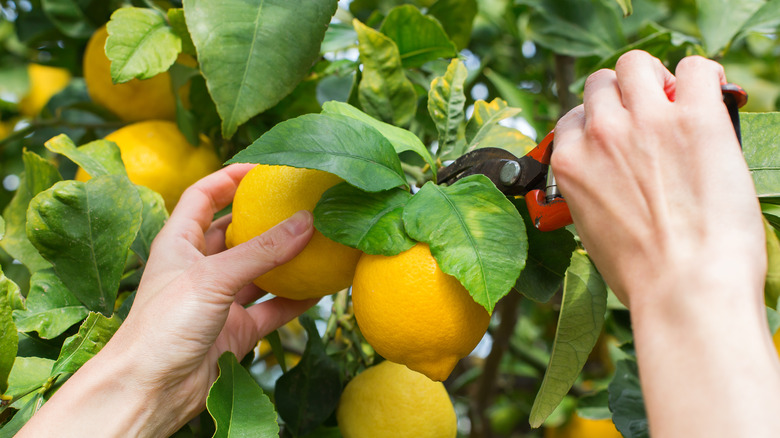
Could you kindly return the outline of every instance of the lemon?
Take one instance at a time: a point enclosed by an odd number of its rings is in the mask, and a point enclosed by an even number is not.
[[[380,355],[424,374],[434,380],[441,381],[447,378],[459,360],[469,354],[479,342],[488,328],[490,317],[486,310],[476,303],[457,279],[442,272],[426,244],[419,243],[410,249],[395,256],[363,255],[357,265],[352,292],[354,311],[359,328],[366,339]]]
[[[452,403],[442,383],[432,381],[423,375],[398,364],[389,361],[385,361],[368,369],[349,382],[342,394],[337,411],[337,421],[343,438],[455,438],[457,431],[457,420]]]
[[[339,177],[323,171],[283,166],[258,165],[243,178],[234,197],[232,222],[226,233],[226,246],[231,247],[256,237],[300,210],[312,211],[324,191],[343,180]],[[350,285],[361,252],[330,240],[316,230],[305,249],[289,262],[272,270],[255,280],[255,284],[264,290],[278,296],[297,300],[321,297],[342,290]]]
[[[129,177],[133,183],[145,186],[161,194],[169,211],[173,209],[184,190],[199,179],[221,168],[221,163],[209,141],[205,136],[201,136],[201,145],[197,147],[191,145],[173,122],[156,120],[140,122],[128,125],[108,135],[105,139],[116,143],[120,149],[122,158]],[[75,180],[86,181],[90,177],[83,169],[79,168]]]
[[[136,121],[156,119],[174,120],[176,115],[176,104],[169,73],[165,72],[145,80],[134,79],[120,84],[114,84],[111,78],[110,69],[110,62],[105,53],[105,44],[108,37],[107,28],[103,26],[94,33],[88,42],[83,59],[83,70],[88,92],[93,101],[111,111],[124,121]]]
[[[545,431],[545,438],[622,438],[623,436],[616,428],[611,419],[587,419],[579,416],[575,413],[566,424],[559,428],[547,428]]]
[[[21,114],[30,117],[36,116],[43,108],[50,99],[53,96],[65,88],[71,79],[71,75],[69,71],[63,68],[47,66],[32,63],[27,66],[30,87],[28,93],[19,103],[19,110]]]

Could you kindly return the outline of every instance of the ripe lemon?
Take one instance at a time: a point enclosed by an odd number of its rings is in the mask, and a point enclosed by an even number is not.
[[[424,374],[433,380],[442,381],[447,378],[459,360],[469,354],[479,342],[488,328],[490,317],[486,310],[475,302],[457,279],[442,272],[426,244],[419,243],[410,249],[395,256],[363,255],[357,265],[352,292],[354,311],[360,330],[366,339],[380,355]]]
[[[601,419],[597,420],[582,418],[575,413],[566,424],[559,428],[547,428],[545,431],[545,438],[622,438],[623,436],[616,428],[611,419]]]
[[[88,42],[83,59],[83,71],[88,93],[93,101],[111,111],[124,121],[134,121],[158,119],[174,120],[176,115],[176,105],[169,74],[165,72],[145,80],[134,79],[122,84],[114,84],[111,78],[110,69],[110,62],[105,53],[105,46],[108,35],[107,29],[104,25],[94,33]]]
[[[52,96],[56,94],[66,87],[71,78],[70,72],[63,68],[47,66],[32,63],[27,65],[30,87],[28,93],[19,103],[19,110],[22,115],[30,117],[36,116],[43,108]]]
[[[184,190],[199,179],[221,168],[221,162],[207,138],[202,135],[200,147],[191,146],[174,122],[157,120],[140,122],[128,125],[108,135],[105,139],[116,143],[120,149],[122,158],[129,177],[133,183],[145,186],[161,194],[169,211],[173,209]],[[89,176],[83,169],[79,168],[75,179],[81,181],[89,180]]]
[[[398,364],[389,361],[385,361],[368,369],[349,382],[341,396],[337,412],[337,417],[339,428],[344,438],[455,438],[457,431],[457,420],[452,403],[442,383],[432,381],[423,375]]]
[[[312,211],[325,190],[342,181],[339,177],[323,171],[283,166],[258,165],[243,178],[234,197],[232,222],[226,232],[226,246],[231,247],[256,237],[300,210]],[[342,290],[351,284],[356,264],[362,252],[334,242],[315,230],[314,234],[304,250],[289,262],[270,271],[255,280],[255,284],[264,290],[277,296],[298,300],[321,297]]]

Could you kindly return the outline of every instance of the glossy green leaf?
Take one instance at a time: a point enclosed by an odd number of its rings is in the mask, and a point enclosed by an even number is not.
[[[43,394],[36,393],[22,400],[24,402],[19,406],[19,411],[15,413],[13,417],[0,429],[0,438],[13,438],[29,420],[33,415],[43,405],[44,401]]]
[[[214,420],[217,428],[213,438],[235,438],[242,437],[275,438],[279,436],[279,427],[277,423],[277,416],[272,403],[248,372],[240,365],[233,352],[226,352],[218,359],[219,376],[210,388],[206,403],[208,411]]]
[[[498,147],[494,145],[483,143],[493,128],[502,120],[517,115],[522,109],[509,107],[504,100],[497,98],[489,103],[483,100],[475,102],[474,107],[474,111],[466,127],[465,135],[467,144],[466,152],[481,147]]]
[[[632,0],[616,0],[617,3],[620,7],[623,12],[623,15],[627,17],[633,13],[633,9]]]
[[[375,118],[397,126],[405,126],[410,123],[416,112],[417,104],[417,94],[411,81],[406,77],[398,47],[390,38],[354,19],[353,24],[358,36],[360,58],[363,64],[362,77],[358,87],[358,95],[359,101],[364,111]]]
[[[53,360],[35,357],[17,357],[10,374],[8,378],[8,388],[4,395],[17,399],[25,395],[42,387],[49,379],[54,362]]]
[[[225,137],[231,137],[239,126],[254,116],[273,106],[290,93],[309,71],[319,55],[320,44],[324,37],[327,26],[337,8],[337,0],[315,0],[307,2],[305,6],[285,0],[184,0],[183,4],[188,28],[197,51],[201,70],[222,121],[222,132]]]
[[[452,59],[444,75],[436,78],[432,81],[428,95],[428,111],[431,118],[435,123],[438,134],[438,155],[443,157],[458,156],[462,153],[462,149],[459,145],[459,139],[465,115],[464,111],[466,99],[464,91],[464,86],[468,73],[467,69],[459,59]]]
[[[30,281],[30,290],[27,297],[25,310],[14,310],[13,315],[15,323],[19,331],[26,332],[36,331],[42,339],[51,339],[57,337],[70,327],[85,318],[89,312],[81,303],[67,288],[51,269],[34,272]]]
[[[767,306],[778,311],[778,306],[780,298],[780,239],[770,223],[766,219],[764,220],[768,260],[768,269],[765,282],[765,301]]]
[[[51,262],[58,275],[69,289],[88,309],[110,315],[113,311],[114,303],[129,247],[135,238],[141,223],[142,204],[136,188],[124,175],[98,176],[85,183],[74,181],[62,181],[38,195],[31,201],[27,216],[27,236],[44,258]]]
[[[164,16],[154,9],[130,7],[124,7],[115,11],[107,25],[108,36],[105,46],[106,55],[111,62],[111,78],[116,83],[124,83],[136,78],[141,79],[148,79],[166,71],[175,61],[181,50],[181,39],[168,24]]]
[[[705,50],[708,56],[714,56],[730,43],[732,39],[743,27],[754,14],[765,4],[765,0],[696,0],[697,10],[697,20]]]
[[[77,148],[75,144],[67,135],[61,134],[47,141],[45,145],[48,150],[63,155],[84,169],[90,176],[95,177],[103,175],[127,175],[121,156],[120,150],[116,144],[110,141],[104,140],[97,140]]]
[[[462,179],[447,188],[428,182],[408,202],[402,214],[405,228],[410,237],[418,241],[428,243],[432,253],[442,271],[457,278],[469,292],[475,301],[491,313],[499,299],[509,293],[525,265],[528,249],[525,226],[518,212],[509,200],[483,175],[473,175]]]
[[[323,234],[332,240],[357,249],[369,254],[395,255],[414,246],[415,242],[409,238],[404,229],[402,218],[403,209],[412,194],[402,188],[373,193],[367,193],[343,182],[330,188],[322,196],[314,210],[314,226]]]
[[[483,147],[492,147],[504,149],[520,157],[531,151],[537,144],[534,140],[524,134],[516,129],[496,124],[487,130],[476,149]]]
[[[558,54],[579,57],[596,56],[605,57],[627,44],[621,26],[622,12],[614,0],[594,0],[590,1],[570,0],[547,1],[543,0],[520,0],[519,3],[531,6],[535,9],[529,20],[529,32],[532,40]]]
[[[129,248],[144,261],[148,260],[152,242],[164,225],[168,218],[168,213],[161,195],[146,187],[142,186],[136,186],[142,203],[141,224],[135,239]]]
[[[613,414],[613,423],[625,438],[649,438],[648,422],[639,380],[637,361],[630,359],[622,359],[616,363],[615,376],[609,386],[609,406]]]
[[[42,191],[47,189],[62,179],[56,167],[47,160],[32,152],[26,151],[22,152],[25,170],[21,176],[19,188],[11,201],[6,207],[3,214],[6,225],[6,235],[0,242],[0,246],[13,257],[21,262],[32,272],[50,267],[50,263],[40,256],[38,252],[28,239],[26,231],[26,212],[31,199]]]
[[[274,394],[277,408],[280,416],[294,436],[305,435],[314,430],[332,415],[336,408],[342,391],[341,375],[338,364],[325,352],[325,345],[321,339],[313,320],[305,314],[298,318],[308,335],[306,348],[300,362],[292,369],[277,380]]]
[[[478,11],[477,0],[437,0],[428,10],[428,14],[438,19],[450,39],[456,46],[460,50],[466,48],[471,38],[473,23]]]
[[[55,376],[65,373],[71,373],[75,372],[103,348],[117,330],[122,322],[120,318],[115,315],[110,318],[98,313],[90,312],[87,318],[80,326],[78,333],[66,339],[59,356],[54,365],[51,375]]]
[[[179,38],[181,42],[181,52],[192,56],[196,56],[196,50],[194,44],[187,28],[183,8],[170,8],[167,12],[168,21],[173,31]]]
[[[341,102],[331,101],[323,104],[323,108],[322,112],[325,114],[339,114],[359,120],[377,129],[393,146],[397,154],[407,151],[412,151],[420,155],[431,168],[435,178],[437,171],[437,166],[430,153],[420,139],[413,133],[405,129],[394,126],[380,121],[363,112],[351,105]]]
[[[585,253],[577,251],[573,253],[571,262],[564,281],[564,290],[556,333],[550,360],[540,389],[533,404],[530,416],[531,427],[539,427],[561,402],[579,375],[591,351],[595,346],[604,323],[604,316],[606,311],[607,291],[606,284]]]
[[[228,163],[243,162],[310,168],[326,171],[339,176],[358,188],[368,191],[380,191],[406,185],[400,162],[392,145],[378,130],[356,119],[338,114],[308,114],[278,124],[245,149],[234,156]]]
[[[740,116],[744,155],[751,172],[759,197],[780,197],[780,140],[780,112],[772,113],[741,113]]]
[[[525,268],[521,273],[515,285],[516,290],[534,301],[543,303],[548,301],[557,292],[564,280],[565,274],[571,262],[572,254],[576,247],[576,243],[572,234],[564,228],[552,231],[542,232],[535,228],[529,215],[524,199],[514,200],[514,202],[524,220],[528,238],[528,257]]]
[[[17,330],[12,317],[12,313],[13,309],[9,297],[12,289],[17,287],[13,282],[4,275],[2,269],[0,269],[0,395],[4,394],[8,388],[7,380],[14,364],[14,360],[17,354],[18,348],[18,341]]]
[[[419,67],[427,62],[441,58],[451,58],[457,56],[457,49],[454,43],[450,40],[441,24],[436,19],[423,15],[418,8],[412,5],[402,5],[391,10],[380,27],[380,31],[394,41],[399,51],[403,66],[407,68]]]
[[[62,33],[72,38],[87,38],[95,31],[96,26],[90,22],[87,16],[87,11],[93,1],[90,0],[41,0],[40,4],[47,17]]]

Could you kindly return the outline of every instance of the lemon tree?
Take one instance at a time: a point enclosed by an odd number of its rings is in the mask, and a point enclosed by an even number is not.
[[[765,297],[772,329],[777,329],[780,178],[778,156],[780,74],[773,68],[778,50],[776,5],[768,1],[685,2],[609,0],[469,0],[353,1],[217,0],[127,1],[9,0],[0,4],[0,127],[0,250],[0,437],[13,436],[50,395],[106,343],[130,309],[153,240],[185,187],[228,161],[257,164],[242,183],[231,209],[227,246],[247,241],[302,208],[313,212],[317,233],[301,256],[255,281],[269,293],[292,298],[323,297],[319,305],[300,317],[300,328],[285,327],[267,337],[245,359],[225,355],[204,411],[176,436],[219,436],[225,430],[248,436],[316,437],[399,436],[405,427],[439,436],[584,436],[589,433],[647,437],[647,425],[632,344],[629,313],[609,292],[571,228],[543,233],[534,228],[522,199],[507,199],[488,179],[475,175],[448,186],[438,182],[438,170],[467,151],[498,146],[521,156],[579,101],[584,78],[630,49],[646,49],[672,68],[683,55],[697,53],[720,59],[729,77],[752,95],[741,119],[745,153],[766,218],[770,264]],[[598,347],[603,338],[615,339],[614,345]],[[87,247],[95,264],[83,264]]]

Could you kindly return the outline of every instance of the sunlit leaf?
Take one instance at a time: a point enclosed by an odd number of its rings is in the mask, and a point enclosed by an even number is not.
[[[222,132],[225,137],[231,137],[239,126],[254,116],[273,106],[290,93],[309,71],[319,55],[319,49],[329,22],[337,8],[337,0],[309,0],[305,5],[285,0],[183,0],[187,26],[197,51],[200,67],[222,121]]]
[[[167,12],[168,20],[173,31],[181,40],[181,52],[192,56],[196,56],[196,50],[188,30],[185,19],[183,8],[170,8]]]
[[[780,140],[780,113],[772,113],[741,113],[740,116],[744,155],[753,177],[756,189],[759,197],[780,197]]]
[[[12,307],[9,298],[11,288],[17,287],[14,283],[3,274],[2,269],[0,269],[0,395],[4,394],[8,388],[7,380],[12,369],[18,348],[18,341],[17,330],[12,317]]]
[[[41,338],[50,339],[57,337],[66,330],[86,317],[89,312],[81,303],[67,288],[51,269],[34,272],[30,281],[30,290],[27,297],[25,310],[14,310],[13,316],[17,329],[23,332],[37,331]]]
[[[357,45],[357,34],[352,26],[347,23],[330,23],[326,32],[320,49],[321,53],[327,53],[346,49]]]
[[[35,393],[22,399],[17,407],[20,408],[9,421],[3,425],[2,429],[0,429],[0,438],[11,438],[15,436],[44,403],[44,395],[39,393]]]
[[[456,45],[459,50],[466,48],[471,38],[472,29],[474,20],[477,14],[478,9],[476,0],[438,0],[429,8],[428,13],[438,19],[449,37]]]
[[[50,377],[52,368],[54,364],[53,360],[35,357],[17,357],[8,379],[8,388],[5,395],[16,399],[38,389],[44,385]]]
[[[489,103],[483,100],[475,102],[474,107],[474,111],[466,127],[465,133],[467,145],[466,152],[481,147],[499,147],[491,144],[483,144],[483,140],[487,137],[491,130],[502,120],[517,115],[522,109],[509,107],[504,100],[497,98]]]
[[[752,16],[765,4],[765,0],[721,0],[717,1],[705,0],[697,0],[697,20],[706,53],[710,56],[714,56],[731,42],[732,38],[739,32]]]
[[[574,252],[564,282],[564,289],[559,318],[551,356],[542,384],[532,407],[529,420],[532,427],[539,427],[564,398],[579,375],[591,351],[595,346],[604,323],[604,316],[606,311],[607,291],[606,284],[586,255],[581,252]]]
[[[394,41],[399,51],[403,66],[407,68],[413,68],[421,66],[426,62],[441,58],[449,58],[457,56],[457,50],[454,44],[447,35],[441,24],[435,19],[424,15],[414,5],[403,5],[392,9],[383,22],[380,31]]]
[[[51,375],[56,376],[63,373],[72,373],[76,371],[99,352],[111,338],[121,324],[121,320],[118,316],[106,317],[101,314],[91,312],[79,329],[78,333],[66,339],[59,356],[54,365]]]
[[[428,95],[428,111],[436,126],[438,134],[439,156],[447,157],[451,155],[458,156],[463,152],[458,145],[463,122],[465,118],[464,108],[466,99],[464,92],[464,85],[468,72],[465,66],[457,59],[452,59],[444,75],[436,78],[432,81]]]
[[[509,200],[484,175],[471,175],[446,188],[428,182],[408,202],[402,215],[406,231],[415,240],[429,244],[432,254],[443,272],[455,276],[469,292],[475,301],[491,313],[499,299],[509,293],[525,265],[528,248],[524,223],[518,212]]]
[[[332,240],[357,249],[369,254],[395,255],[414,246],[415,242],[409,238],[404,229],[402,218],[403,209],[412,194],[402,188],[373,193],[364,192],[345,183],[341,183],[328,189],[322,196],[314,210],[314,225],[319,231]]]
[[[165,206],[164,200],[160,194],[144,186],[136,186],[143,206],[142,213],[142,221],[137,235],[130,248],[136,254],[144,261],[148,260],[152,242],[164,225],[168,217],[168,212]]]
[[[639,380],[637,361],[630,359],[622,359],[616,363],[615,376],[609,386],[609,406],[613,414],[613,421],[616,427],[625,438],[649,438],[648,422]]]
[[[228,163],[243,162],[310,168],[326,171],[339,176],[354,186],[367,191],[380,191],[406,185],[400,162],[392,145],[380,132],[369,125],[351,117],[331,113],[327,114],[309,114],[285,121],[276,125],[248,147],[234,156]]]
[[[216,425],[216,431],[213,438],[234,438],[243,437],[274,438],[279,437],[279,427],[277,423],[277,417],[274,406],[249,373],[241,366],[232,352],[226,352],[218,359],[219,376],[210,389],[206,402],[207,408]]]
[[[90,176],[95,177],[103,175],[127,175],[121,156],[120,149],[115,143],[105,140],[96,140],[78,148],[73,141],[66,135],[59,135],[47,141],[45,145],[48,150],[63,155],[84,169]]]
[[[405,126],[411,121],[415,114],[417,105],[417,94],[411,81],[406,77],[398,48],[390,38],[354,19],[353,24],[358,36],[360,57],[363,64],[362,77],[358,89],[358,97],[363,110],[379,120],[399,126]]]
[[[780,298],[780,239],[770,223],[766,219],[764,220],[768,260],[768,269],[765,282],[765,301],[767,306],[777,311]]]
[[[51,262],[58,275],[71,292],[89,309],[108,315],[112,313],[120,279],[124,266],[128,249],[135,238],[141,223],[142,203],[135,187],[124,175],[112,175],[93,178],[85,183],[74,181],[62,181],[36,196],[30,203],[27,216],[27,233],[30,240],[44,258]]]
[[[618,5],[619,5],[623,12],[624,16],[628,16],[632,14],[633,13],[633,9],[632,0],[616,0]]]

